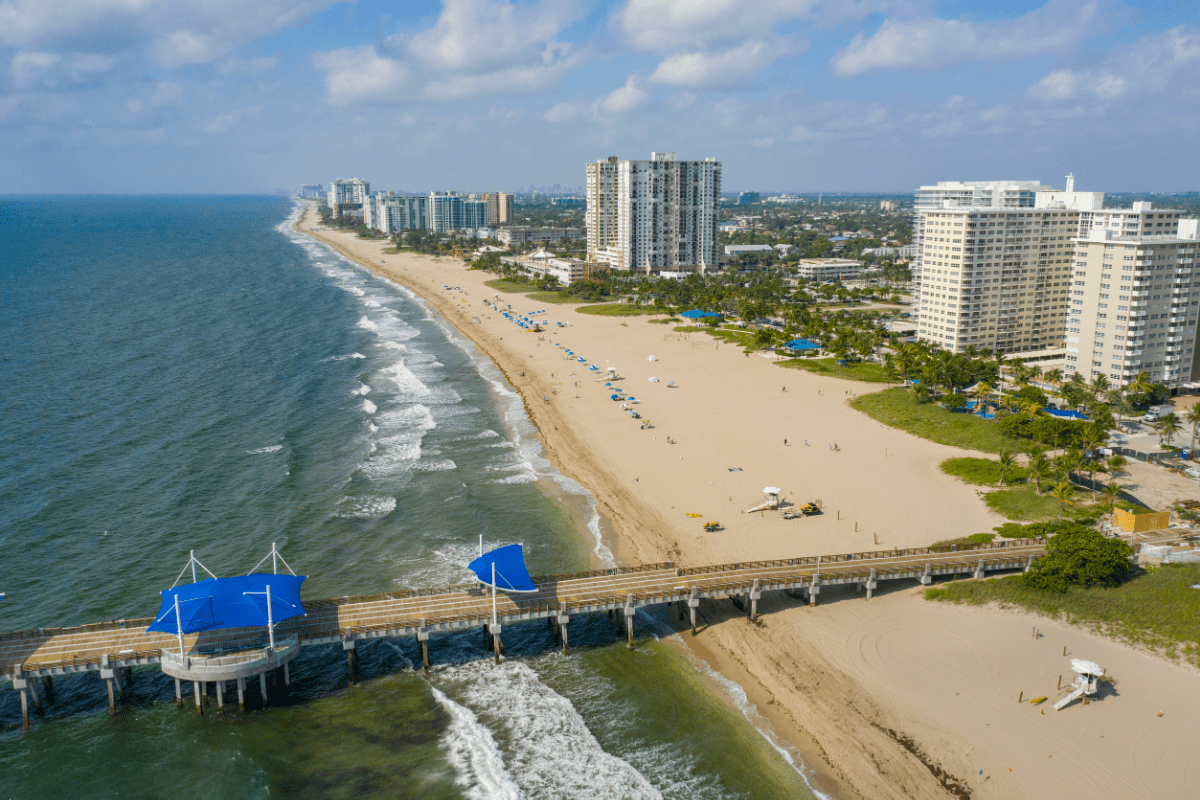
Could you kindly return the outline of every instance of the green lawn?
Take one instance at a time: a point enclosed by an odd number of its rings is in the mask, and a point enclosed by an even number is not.
[[[651,306],[635,306],[627,304],[613,303],[603,303],[582,306],[575,309],[578,313],[594,315],[622,317],[652,315],[666,312]]]
[[[881,383],[888,383],[883,366],[877,364],[864,362],[850,362],[845,366],[839,366],[834,358],[795,358],[778,362],[782,367],[802,370],[825,376],[866,382]]]
[[[564,291],[537,291],[528,295],[529,301],[554,304],[559,304],[578,303],[583,302],[576,299]]]
[[[959,478],[967,483],[986,486],[1000,486],[1000,466],[997,460],[973,457],[950,458],[940,464],[940,468],[944,473]],[[1028,476],[1029,470],[1023,467],[1013,466],[1006,470],[1004,478],[1005,486],[1024,482]]]
[[[526,293],[539,291],[539,282],[518,279],[502,278],[484,282],[485,285],[498,291],[509,293]]]
[[[985,501],[989,508],[1008,519],[1022,521],[1034,521],[1058,518],[1059,506],[1056,500],[1048,494],[1038,496],[1034,485],[1026,485],[1018,487],[999,490],[987,493]],[[1064,519],[1072,519],[1072,507],[1068,506],[1064,512]]]
[[[1110,636],[1152,649],[1171,658],[1181,658],[1195,666],[1200,666],[1200,590],[1189,588],[1200,583],[1200,565],[1184,565],[1168,565],[1145,572],[1116,588],[1074,588],[1063,594],[1027,588],[1019,576],[985,580],[957,580],[926,590],[926,599],[979,605],[991,602],[1021,608],[1085,627]]]
[[[881,392],[864,395],[854,399],[850,405],[872,417],[892,427],[900,428],[923,438],[943,444],[994,453],[1002,449],[1018,450],[1028,445],[1027,441],[1004,436],[992,422],[970,414],[949,412],[933,402],[919,404],[909,389],[898,387]]]

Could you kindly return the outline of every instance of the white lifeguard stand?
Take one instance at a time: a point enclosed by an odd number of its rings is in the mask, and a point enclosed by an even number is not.
[[[1053,710],[1060,710],[1083,695],[1085,703],[1087,697],[1096,695],[1098,690],[1098,680],[1105,674],[1103,669],[1093,662],[1081,659],[1071,659],[1071,669],[1078,674],[1072,685],[1072,689],[1066,696],[1053,705]]]

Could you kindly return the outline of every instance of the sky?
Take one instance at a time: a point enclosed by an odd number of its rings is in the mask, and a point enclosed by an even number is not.
[[[904,192],[941,180],[1026,179],[1061,187],[1068,172],[1087,191],[1187,191],[1200,189],[1200,7],[1196,0],[1065,0],[975,3],[904,0],[411,0],[407,2],[299,0],[0,0],[0,193],[259,193],[356,175],[378,190],[518,191],[531,186],[582,187],[585,164],[611,155],[645,160],[653,150],[722,161],[725,191]]]

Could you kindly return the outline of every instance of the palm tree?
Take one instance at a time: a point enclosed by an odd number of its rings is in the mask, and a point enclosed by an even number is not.
[[[1071,472],[1078,466],[1080,460],[1079,455],[1076,450],[1069,450],[1054,459],[1053,463],[1056,471],[1060,477],[1060,481],[1069,482]]]
[[[1059,521],[1062,520],[1063,513],[1065,506],[1073,504],[1074,487],[1070,483],[1063,481],[1056,485],[1050,492],[1059,505]]]
[[[982,402],[982,409],[981,414],[986,414],[988,409],[988,396],[993,390],[991,384],[986,381],[980,381],[976,388],[976,397]]]
[[[1015,465],[1015,457],[1011,451],[1005,449],[998,452],[998,462],[1000,470],[1000,478],[997,485],[1004,485],[1007,471]]]
[[[1110,485],[1115,485],[1117,476],[1122,473],[1122,468],[1127,464],[1127,460],[1124,456],[1115,453],[1108,456],[1106,462],[1107,470],[1111,477]]]
[[[1094,378],[1089,388],[1094,398],[1098,398],[1102,394],[1110,388],[1110,383],[1105,375],[1098,373]]]
[[[1121,487],[1115,483],[1111,483],[1104,487],[1103,491],[1107,498],[1108,511],[1110,516],[1110,523],[1115,506],[1115,504],[1122,493]]]
[[[1192,430],[1190,442],[1192,449],[1195,449],[1197,437],[1198,429],[1200,429],[1200,404],[1196,404],[1183,415],[1186,422],[1192,424]]]
[[[1176,434],[1182,429],[1182,425],[1178,417],[1173,413],[1169,413],[1154,421],[1152,428],[1159,434],[1160,442],[1160,447],[1171,441]]]
[[[1139,371],[1127,385],[1127,392],[1135,394],[1140,394],[1149,391],[1152,386],[1148,372],[1144,371]]]
[[[1051,465],[1049,460],[1044,453],[1038,452],[1030,458],[1029,464],[1030,476],[1035,481],[1036,491],[1038,495],[1042,495],[1042,482],[1051,472]]]
[[[1044,377],[1048,381],[1058,385],[1062,383],[1063,379],[1063,370],[1059,368],[1055,368],[1046,372]]]

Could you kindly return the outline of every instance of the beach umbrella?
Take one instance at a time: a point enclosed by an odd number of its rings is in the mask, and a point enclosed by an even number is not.
[[[649,382],[659,382],[659,379],[656,377],[651,377],[650,379],[649,377]]]
[[[615,401],[619,399],[619,395],[617,394],[611,394],[610,399]]]

